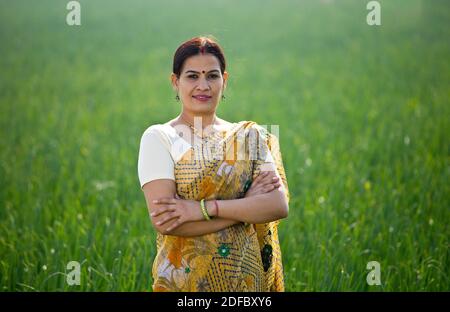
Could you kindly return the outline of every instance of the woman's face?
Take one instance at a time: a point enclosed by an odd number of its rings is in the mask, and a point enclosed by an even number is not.
[[[180,77],[177,79],[176,75],[172,73],[171,79],[174,90],[177,92],[183,105],[183,109],[190,112],[202,114],[207,113],[214,113],[224,90],[226,86],[228,75],[226,71],[222,76],[220,69],[220,64],[218,59],[212,54],[199,54],[186,59],[180,73]]]

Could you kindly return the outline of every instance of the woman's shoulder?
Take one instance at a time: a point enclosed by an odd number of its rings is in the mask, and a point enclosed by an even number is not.
[[[142,137],[151,138],[158,138],[158,140],[163,142],[167,147],[169,147],[174,144],[174,143],[177,139],[176,131],[171,126],[167,124],[157,123],[158,124],[153,124],[149,126],[145,129],[143,134]]]
[[[170,154],[175,162],[179,160],[184,153],[190,148],[190,145],[183,140],[177,133],[175,129],[168,123],[160,123],[156,124],[153,124],[147,127],[143,133],[141,141],[141,145],[148,146],[151,151],[156,145],[163,146]]]
[[[156,123],[158,124],[153,124],[149,126],[145,129],[144,134],[159,134],[168,135],[172,132],[173,128],[171,127],[169,123]]]

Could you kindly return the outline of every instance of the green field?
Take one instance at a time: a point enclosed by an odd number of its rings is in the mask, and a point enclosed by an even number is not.
[[[141,135],[148,126],[174,118],[181,111],[169,82],[173,53],[181,42],[197,35],[211,34],[219,40],[226,53],[230,78],[225,101],[221,102],[217,115],[229,121],[254,120],[261,125],[280,125],[280,142],[291,195],[289,217],[280,224],[286,291],[450,291],[449,227],[450,219],[449,157],[450,79],[450,5],[445,0],[381,0],[381,26],[367,26],[366,0],[284,1],[161,1],[81,1],[81,26],[66,25],[67,1],[12,1],[0,0],[0,286],[1,291],[151,291],[151,267],[155,253],[155,237],[137,175],[137,158]],[[72,260],[81,262],[81,286],[69,286],[66,282],[66,264]],[[366,264],[373,259],[381,264],[381,286],[368,286]]]

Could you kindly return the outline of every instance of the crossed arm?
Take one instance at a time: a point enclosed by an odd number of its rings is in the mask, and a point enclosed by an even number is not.
[[[209,215],[214,217],[209,221],[204,221],[198,201],[179,199],[176,194],[175,181],[168,179],[155,180],[145,184],[142,189],[144,193],[153,225],[157,231],[165,235],[184,236],[198,236],[215,232],[241,222],[252,223],[263,223],[285,218],[288,214],[288,206],[283,185],[279,176],[275,170],[258,176],[244,198],[228,200],[218,200],[219,212],[212,201],[206,201],[206,207]]]

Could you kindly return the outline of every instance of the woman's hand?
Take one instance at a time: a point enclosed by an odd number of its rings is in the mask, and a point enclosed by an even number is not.
[[[160,226],[170,221],[170,220],[177,219],[170,227],[166,229],[166,233],[172,230],[178,226],[186,222],[193,221],[200,221],[205,220],[201,211],[200,204],[198,201],[180,199],[176,194],[176,198],[162,198],[152,201],[158,207],[150,214],[152,218],[160,216],[160,220],[156,221],[156,225]]]
[[[255,179],[252,183],[251,186],[246,193],[244,197],[249,197],[270,192],[275,189],[279,188],[281,185],[278,177],[274,171],[262,171]]]

